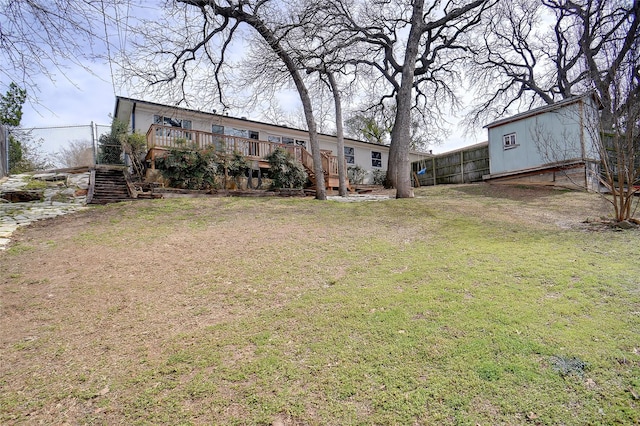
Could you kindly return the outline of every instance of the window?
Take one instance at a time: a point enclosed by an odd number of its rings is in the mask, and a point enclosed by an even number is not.
[[[189,130],[192,129],[192,122],[189,120],[185,120],[169,117],[158,115],[154,115],[154,124],[164,125],[163,126],[180,128]],[[182,132],[173,133],[170,129],[156,129],[156,135],[160,136],[175,137],[183,137],[186,139],[191,139],[191,132],[186,132],[182,133]]]
[[[517,146],[516,141],[516,133],[511,133],[509,134],[503,135],[503,145],[504,149],[508,149],[513,148]]]
[[[382,157],[381,152],[373,151],[371,153],[372,163],[372,167],[382,168]]]
[[[306,149],[306,141],[302,140],[296,140],[295,143],[297,146],[300,146]]]
[[[289,137],[282,137],[282,143],[284,144],[293,145],[294,143],[294,139]]]
[[[249,130],[248,133],[248,137],[249,139],[258,140],[259,138],[259,133],[257,131],[253,131]]]
[[[355,159],[354,148],[345,146],[344,149],[345,159],[347,164],[355,164]]]
[[[212,127],[212,133],[217,134],[224,134],[224,130],[225,130],[224,126],[213,124]]]
[[[279,136],[272,135],[268,135],[267,138],[268,141],[274,143],[280,143],[281,141],[281,137]]]

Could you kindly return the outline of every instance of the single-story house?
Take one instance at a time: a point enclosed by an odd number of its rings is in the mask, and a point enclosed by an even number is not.
[[[195,149],[203,149],[211,145],[228,152],[238,151],[262,167],[266,164],[260,160],[277,146],[285,147],[291,152],[312,172],[308,131],[221,114],[214,112],[206,112],[117,96],[114,117],[129,124],[130,131],[146,134],[149,153],[148,157],[152,166],[156,156],[180,143],[188,142]],[[362,183],[373,183],[374,171],[384,171],[387,167],[389,146],[346,138],[344,142],[345,160],[348,166],[359,166],[367,172]],[[319,143],[323,160],[323,167],[332,180],[326,186],[337,187],[337,138],[333,135],[319,134]],[[412,154],[410,161],[418,158],[418,154]]]
[[[493,183],[501,183],[554,186],[595,191],[599,188],[598,174],[599,170],[598,142],[600,137],[599,112],[601,105],[596,95],[591,93],[581,96],[576,96],[548,105],[493,122],[485,126],[488,130],[489,157],[490,161],[489,172],[483,179]]]

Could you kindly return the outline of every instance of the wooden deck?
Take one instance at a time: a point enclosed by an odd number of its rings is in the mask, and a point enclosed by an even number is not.
[[[165,155],[171,149],[202,150],[214,148],[218,153],[231,155],[235,153],[241,154],[249,161],[256,161],[259,168],[269,168],[269,164],[264,158],[278,148],[288,151],[298,161],[302,163],[314,184],[315,184],[315,175],[313,167],[313,159],[311,153],[301,146],[295,145],[275,143],[264,141],[178,128],[154,124],[149,129],[146,135],[147,143],[147,158],[151,163],[151,168],[155,170],[155,159]],[[338,172],[338,159],[329,151],[321,150],[321,155],[326,188],[335,188],[339,187]]]

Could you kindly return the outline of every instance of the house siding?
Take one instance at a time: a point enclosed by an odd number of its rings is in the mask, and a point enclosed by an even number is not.
[[[289,138],[306,141],[306,149],[310,151],[309,136],[307,131],[280,126],[239,118],[178,108],[125,98],[117,98],[116,105],[115,117],[129,123],[130,131],[145,134],[154,122],[154,115],[160,115],[174,119],[190,120],[192,124],[191,129],[211,133],[213,124],[225,127],[258,132],[258,139],[264,141],[268,140],[269,135]],[[368,172],[363,183],[372,183],[374,170],[387,170],[389,146],[372,144],[351,139],[345,139],[344,146],[353,147],[355,163],[347,166],[359,166]],[[321,150],[326,150],[337,156],[337,140],[335,136],[319,134],[319,145]],[[382,167],[372,167],[372,152],[380,152]],[[415,159],[415,153],[410,159]],[[132,124],[136,128],[131,128]]]

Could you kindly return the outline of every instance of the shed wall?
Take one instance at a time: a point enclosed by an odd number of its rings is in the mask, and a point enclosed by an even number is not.
[[[581,125],[581,101],[559,109],[497,126],[489,129],[490,174],[497,174],[540,167],[547,164],[580,159],[584,157],[583,147],[584,135]],[[512,146],[504,146],[504,135],[516,134],[516,144]]]

